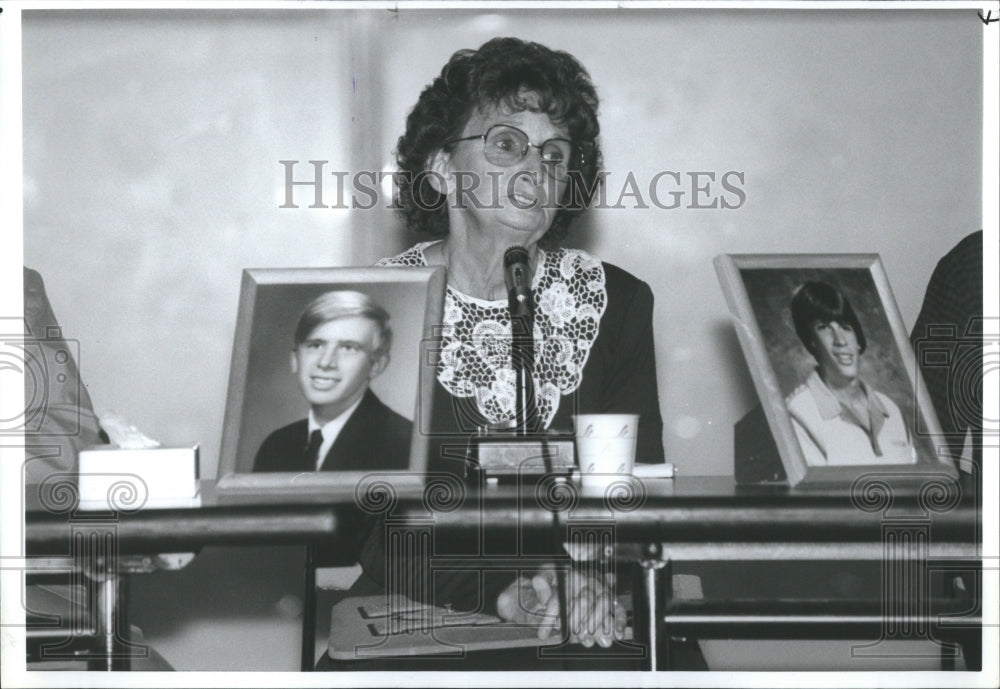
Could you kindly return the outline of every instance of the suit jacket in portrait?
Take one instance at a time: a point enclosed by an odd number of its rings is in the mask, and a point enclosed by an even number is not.
[[[358,406],[343,427],[320,466],[321,471],[401,470],[408,467],[412,423],[380,401],[371,390],[367,390]],[[303,419],[272,432],[261,445],[254,462],[253,472],[307,472],[316,470],[305,455],[308,442],[308,419]]]

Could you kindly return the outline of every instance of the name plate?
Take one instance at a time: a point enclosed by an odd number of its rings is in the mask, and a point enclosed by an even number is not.
[[[521,437],[503,433],[496,433],[472,438],[469,443],[468,457],[489,477],[512,477],[550,473],[570,475],[576,467],[573,436],[568,434],[548,433],[527,437]]]
[[[79,481],[80,509],[90,510],[135,511],[146,508],[180,507],[197,505],[199,501],[198,469],[199,465],[198,445],[192,447],[139,449],[125,449],[105,446],[85,448],[79,454]]]

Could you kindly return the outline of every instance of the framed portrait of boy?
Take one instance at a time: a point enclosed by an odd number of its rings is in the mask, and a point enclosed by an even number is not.
[[[719,255],[714,262],[764,414],[751,412],[736,427],[736,473],[738,482],[837,483],[849,484],[862,475],[874,472],[899,480],[942,475],[957,478],[954,462],[944,450],[943,436],[932,403],[921,380],[909,339],[879,256],[870,254],[820,255],[764,254],[756,255]],[[746,469],[754,462],[760,464],[771,439],[780,461],[777,471],[761,473]]]
[[[370,268],[245,269],[243,273],[232,357],[217,488],[220,493],[288,491],[352,497],[361,479],[377,477],[396,488],[421,488],[427,460],[427,445],[420,410],[429,410],[433,372],[423,371],[422,360],[441,318],[446,280],[443,268]]]

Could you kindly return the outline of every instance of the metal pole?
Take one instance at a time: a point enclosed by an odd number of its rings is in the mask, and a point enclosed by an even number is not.
[[[114,670],[115,640],[115,607],[117,598],[116,583],[116,576],[113,572],[108,571],[102,586],[102,630],[104,642],[105,662],[105,670],[110,671]]]
[[[645,613],[642,620],[646,625],[645,634],[650,656],[650,671],[656,672],[670,668],[669,647],[665,627],[665,612],[666,598],[670,597],[669,584],[669,571],[668,562],[662,559],[662,549],[659,542],[645,545],[645,552],[640,564],[643,569]],[[660,596],[657,590],[664,586],[664,595]]]

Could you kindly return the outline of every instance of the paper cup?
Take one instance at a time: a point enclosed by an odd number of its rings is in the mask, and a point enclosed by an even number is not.
[[[604,487],[631,474],[634,466],[638,423],[638,414],[586,414],[575,416],[576,428],[576,448],[578,465],[581,473],[582,484],[586,487]]]

